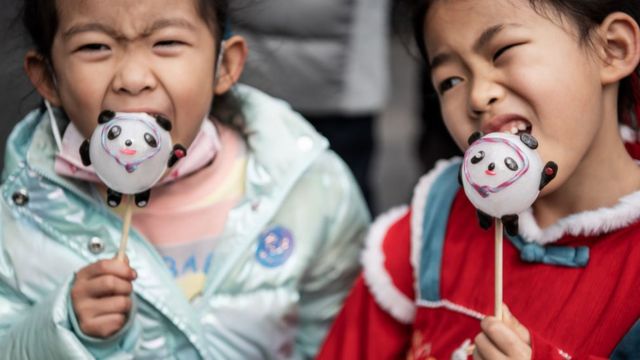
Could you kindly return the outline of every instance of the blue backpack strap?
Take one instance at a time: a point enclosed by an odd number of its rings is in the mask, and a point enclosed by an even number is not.
[[[610,358],[613,359],[640,359],[640,320],[637,320],[633,326],[627,333],[623,339],[619,342],[617,346],[614,350]]]
[[[422,246],[420,250],[419,277],[419,298],[428,301],[440,301],[440,278],[443,247],[448,220],[453,200],[460,187],[457,179],[460,166],[460,162],[455,162],[449,166],[436,178],[428,192],[422,223]]]

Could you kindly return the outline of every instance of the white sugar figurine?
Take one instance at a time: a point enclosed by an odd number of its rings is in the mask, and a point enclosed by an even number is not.
[[[536,199],[543,187],[556,176],[558,167],[555,163],[550,161],[543,165],[542,161],[536,150],[538,144],[536,138],[524,132],[517,135],[506,133],[491,133],[484,136],[479,133],[473,133],[469,139],[469,147],[465,152],[460,174],[460,181],[468,198],[477,210],[480,226],[485,229],[491,227],[491,217],[495,218],[495,314],[499,319],[502,315],[502,228],[503,222],[508,234],[514,236],[518,234],[518,214],[530,207]]]
[[[518,235],[518,214],[527,209],[533,204],[542,188],[554,178],[557,172],[557,166],[554,162],[550,161],[543,165],[540,157],[535,150],[538,144],[535,138],[526,132],[516,135],[505,133],[491,133],[481,137],[480,133],[474,133],[469,140],[470,147],[465,152],[460,175],[465,194],[477,209],[481,226],[486,229],[491,225],[491,217],[501,219],[510,235]]]
[[[123,195],[134,196],[137,207],[143,207],[147,205],[150,197],[150,189],[163,175],[168,167],[174,166],[175,162],[186,155],[186,148],[179,144],[173,145],[170,133],[172,126],[169,120],[161,116],[152,116],[146,113],[116,113],[106,109],[99,115],[98,125],[94,131],[90,140],[85,140],[79,150],[83,164],[87,166],[92,165],[98,177],[107,187],[107,204],[112,207],[117,207],[120,203]],[[123,258],[131,219],[131,208],[129,200],[126,205],[123,228],[123,234],[118,254],[118,258]]]

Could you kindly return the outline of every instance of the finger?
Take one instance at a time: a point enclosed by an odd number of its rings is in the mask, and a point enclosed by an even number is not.
[[[86,282],[85,287],[85,292],[88,297],[98,298],[101,297],[117,295],[131,295],[133,288],[132,282],[110,275],[104,275],[99,277],[93,278]]]
[[[488,359],[497,360],[506,359],[505,355],[499,350],[487,336],[487,334],[481,333],[476,336],[475,340],[474,359]]]
[[[131,280],[135,279],[135,273],[129,265],[115,259],[105,259],[94,263],[80,270],[76,275],[76,280],[80,281],[107,274],[116,276],[124,279]]]
[[[531,348],[511,329],[503,322],[493,317],[487,317],[481,321],[481,329],[488,339],[495,347],[499,352],[510,358],[521,358],[531,352]]]
[[[472,355],[473,360],[484,360],[484,358],[479,354],[478,350],[474,347]]]
[[[132,298],[125,296],[114,296],[112,297],[97,299],[89,299],[77,304],[75,307],[76,314],[79,321],[83,321],[106,315],[117,314],[128,315],[132,306]]]
[[[520,339],[528,345],[532,344],[531,343],[530,334],[528,330],[525,326],[521,324],[517,318],[513,316],[506,304],[503,304],[503,319],[506,324],[513,330],[514,330]]]
[[[99,338],[107,338],[118,332],[125,324],[127,319],[125,315],[121,314],[111,314],[93,318],[89,321],[79,324],[82,331],[87,335]]]
[[[121,261],[128,265],[129,265],[129,261],[128,257],[125,252],[123,259]],[[118,255],[117,253],[115,254],[113,259],[117,260],[118,259]]]

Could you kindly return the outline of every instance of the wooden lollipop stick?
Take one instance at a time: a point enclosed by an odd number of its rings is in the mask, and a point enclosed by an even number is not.
[[[125,195],[126,198],[125,203],[125,212],[123,220],[123,225],[121,238],[119,248],[117,255],[117,260],[124,261],[126,254],[126,250],[128,241],[128,237],[131,223],[133,206],[132,205],[132,196]]]
[[[494,293],[494,311],[496,319],[502,320],[503,287],[503,225],[501,219],[497,218],[495,220],[495,268],[494,275],[495,273],[494,286],[495,286]]]

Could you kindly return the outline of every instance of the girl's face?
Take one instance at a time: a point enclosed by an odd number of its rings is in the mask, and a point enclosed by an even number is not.
[[[432,70],[432,81],[439,94],[444,121],[459,146],[465,149],[468,137],[475,131],[486,133],[516,129],[527,129],[540,143],[539,151],[544,161],[554,160],[560,167],[559,175],[554,184],[562,183],[576,168],[595,142],[604,116],[603,88],[600,77],[599,62],[588,46],[581,44],[575,31],[568,21],[543,17],[533,10],[526,0],[438,0],[431,7],[425,20],[425,43]]]
[[[175,0],[111,0],[107,1],[57,0],[59,16],[59,27],[53,43],[52,58],[59,101],[71,120],[88,139],[91,135],[101,111],[107,109],[119,112],[144,112],[163,115],[173,123],[172,137],[174,141],[188,146],[193,141],[203,119],[208,113],[214,93],[214,71],[216,55],[216,41],[210,29],[197,11],[195,1]]]

